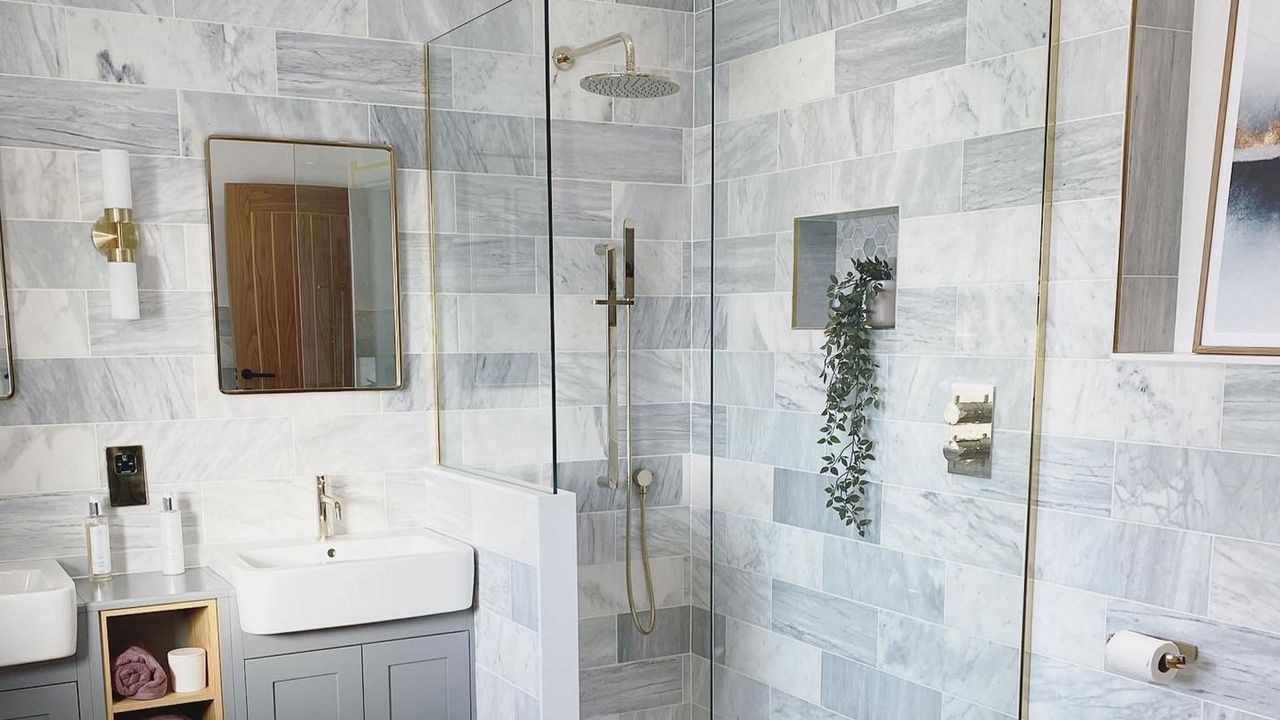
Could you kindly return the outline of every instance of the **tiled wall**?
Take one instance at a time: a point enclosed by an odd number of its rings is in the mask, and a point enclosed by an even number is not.
[[[1054,205],[1044,444],[1037,551],[1031,695],[1033,717],[1099,719],[1146,717],[1280,719],[1280,678],[1270,660],[1280,656],[1280,540],[1275,521],[1280,514],[1280,368],[1235,359],[1232,363],[1110,360],[1117,250],[1125,73],[1130,2],[1126,0],[1063,0],[1060,132],[1090,122],[1100,126],[1091,155],[1101,180],[1086,191],[1057,198]],[[1108,634],[1125,628],[1199,644],[1204,662],[1165,688],[1134,682],[1102,672],[1102,646]],[[1190,2],[1148,3],[1141,23],[1166,25],[1190,14]],[[1087,148],[1058,144],[1059,164],[1075,163]]]
[[[717,716],[754,720],[790,718],[1007,718],[1017,715],[1022,582],[1041,196],[1049,2],[1012,3],[981,0],[777,2],[773,0],[729,0],[715,10],[714,216],[711,487],[707,490],[705,464],[695,478],[694,502],[712,508],[711,580],[700,561],[694,578],[695,604],[708,605],[716,642],[694,659],[695,703],[704,708],[710,697]],[[792,229],[793,217],[891,207],[898,213],[896,328],[875,334],[885,407],[871,423],[876,446],[870,498],[872,526],[864,539],[827,509],[818,436],[825,393],[820,376],[822,331],[791,329]],[[948,474],[940,449],[947,436],[942,414],[952,382],[984,382],[996,385],[994,477],[986,480]],[[1096,182],[1091,163],[1065,168],[1061,180],[1070,190]]]

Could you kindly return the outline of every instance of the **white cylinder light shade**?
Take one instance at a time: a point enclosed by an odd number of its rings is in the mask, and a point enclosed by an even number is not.
[[[135,320],[140,318],[137,270],[136,262],[108,262],[109,279],[109,290],[111,305],[111,318],[121,320]]]
[[[102,184],[103,208],[133,208],[130,173],[130,164],[128,152],[123,150],[103,149],[100,153]]]

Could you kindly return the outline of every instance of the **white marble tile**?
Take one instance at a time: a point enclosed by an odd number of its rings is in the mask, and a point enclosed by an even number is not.
[[[1016,647],[998,644],[905,616],[882,612],[880,620],[879,668],[900,677],[1009,714],[1017,713],[1021,655]]]
[[[945,615],[944,624],[948,627],[1005,645],[1017,647],[1021,645],[1023,621],[1023,579],[1021,575],[997,573],[963,565],[947,564],[946,576]]]
[[[22,391],[0,405],[0,425],[32,425],[184,418],[192,416],[194,410],[192,366],[189,358],[165,357],[50,359],[20,361],[16,366],[22,385]]]
[[[1051,282],[1049,293],[1049,306],[1047,320],[1045,353],[1047,357],[1083,359],[1109,359],[1113,345],[1116,294],[1114,281]]]
[[[296,418],[294,422],[294,448],[298,473],[310,475],[332,473],[367,472],[377,470],[400,470],[420,468],[430,464],[434,457],[434,436],[430,417],[425,413],[393,413],[378,415],[358,415]]]
[[[203,510],[201,520],[204,543],[211,544],[313,536],[316,529],[315,482],[313,477],[296,477],[217,482],[202,484]]]
[[[1127,0],[1073,0],[1063,4],[1061,23],[1061,39],[1066,40],[1126,26],[1129,21],[1132,3]]]
[[[1116,277],[1119,246],[1120,201],[1117,197],[1102,199],[1055,203],[1052,214],[1052,238],[1050,252],[1051,281],[1086,280],[1112,280]]]
[[[61,10],[50,8],[6,2],[0,5],[0,73],[54,78],[67,76],[67,40],[65,16]]]
[[[791,695],[814,702],[820,702],[820,688],[822,653],[817,648],[759,627],[730,618],[725,625],[725,666]]]
[[[733,351],[814,352],[821,346],[821,332],[816,330],[791,330],[790,325],[791,308],[789,295],[778,293],[718,296],[715,303],[713,320],[715,349]]]
[[[902,219],[899,226],[898,259],[898,287],[943,286],[978,284],[1035,282],[1038,272],[1041,209],[1038,205],[967,213]]]
[[[824,33],[776,47],[742,58],[729,63],[728,94],[727,102],[723,107],[725,119],[739,119],[815,100],[832,95],[835,91],[835,34]]]
[[[540,690],[541,677],[540,668],[540,647],[537,633],[521,626],[492,612],[482,610],[476,614],[475,644],[477,665],[486,668],[526,692],[537,694]]]
[[[1202,702],[1170,689],[1068,664],[1035,655],[1031,660],[1029,705],[1031,717],[1041,720],[1147,720],[1153,718],[1164,720],[1199,720]]]
[[[968,5],[966,34],[967,44],[967,57],[970,61],[1002,55],[1034,47],[1048,47],[1051,4],[1043,2],[1010,3],[1003,0],[972,0]]]
[[[538,536],[538,511],[536,498],[525,492],[486,482],[477,482],[471,487],[472,519],[472,540],[476,544],[533,566],[539,565],[538,547],[528,539]]]
[[[625,569],[623,563],[614,563],[579,567],[578,599],[579,617],[596,617],[627,612],[628,608],[625,586]],[[687,603],[686,580],[686,564],[683,558],[658,558],[651,563],[658,607],[676,607]]]
[[[292,454],[288,451],[292,430],[288,419],[242,419],[238,420],[196,420],[175,422],[120,423],[98,425],[98,440],[101,446],[144,445],[151,484],[162,485],[291,476],[295,474]]]
[[[616,31],[618,27],[625,26],[633,37],[637,46],[637,62],[642,66],[679,70],[692,70],[693,56],[686,35],[685,18],[680,14],[657,9],[617,4],[600,4],[583,0],[559,0],[551,4],[548,20],[551,31],[551,47],[562,45],[581,45],[588,38],[604,37]],[[613,48],[611,58],[621,59],[621,51]]]
[[[1033,607],[1031,611],[1031,649],[1034,653],[1088,668],[1102,670],[1104,662],[1105,647],[1108,637],[1106,630],[1106,616],[1107,600],[1105,596],[1037,581],[1033,585]]]
[[[1005,358],[979,358],[928,356],[893,356],[883,358],[882,364],[886,377],[881,386],[885,407],[883,413],[886,418],[934,423],[942,419],[951,385],[961,378],[966,382],[990,384],[995,386],[995,426],[997,430],[1029,431],[1033,372],[1029,359]]]
[[[209,134],[230,134],[275,137],[301,137],[309,139],[367,143],[369,136],[368,107],[360,104],[298,99],[187,91],[178,93],[182,121],[181,132],[182,154],[189,157],[203,157],[205,140]],[[401,230],[412,231],[418,228],[402,224]],[[413,188],[403,187],[401,193],[409,193]]]
[[[790,232],[795,217],[815,214],[828,210],[832,200],[830,187],[831,171],[827,165],[745,178],[728,182],[728,224],[716,236],[744,236],[770,232]],[[838,179],[835,184],[837,191],[841,184]]]
[[[918,553],[1010,574],[1021,573],[1024,564],[1025,508],[1009,503],[986,501],[961,496],[889,486],[884,488],[881,533],[881,541],[886,547],[913,553]]]
[[[893,149],[894,135],[894,85],[886,85],[857,92],[840,95],[797,106],[785,108],[781,113],[779,139],[781,167],[790,168],[887,152]],[[716,163],[722,163],[722,153],[716,157]]]
[[[546,102],[543,68],[534,56],[481,50],[454,49],[451,54],[453,86],[453,105],[454,109],[528,116],[542,116]],[[588,120],[607,120],[610,118],[573,115],[559,116]],[[578,88],[576,80],[572,86],[575,92],[587,95]]]
[[[1046,362],[1044,400],[1044,433],[1210,447],[1217,445],[1222,412],[1222,367],[1200,364],[1165,364],[1054,359]]]
[[[1280,546],[1219,538],[1215,538],[1210,593],[1209,616],[1226,622],[1258,628],[1274,633],[1280,633]]]
[[[1127,74],[1115,71],[1129,63],[1129,29],[1125,26],[1101,33],[1063,42],[1060,48],[1057,117],[1059,121],[1074,120],[1125,111]]]
[[[67,191],[76,181],[75,154],[68,152],[3,147],[0,151],[0,201],[3,205],[6,219],[77,220],[79,216],[79,207],[73,194]]]
[[[203,224],[208,222],[207,191],[205,164],[199,160],[183,158],[136,156],[131,157],[130,170],[136,221],[143,224],[166,223],[190,223]],[[100,159],[97,153],[81,153],[77,159],[81,220],[96,221],[102,214],[102,185]]]
[[[104,291],[92,291],[87,294],[89,342],[92,355],[100,356],[205,355],[215,353],[214,340],[213,305],[209,293],[172,292],[141,292],[139,300],[140,320],[116,320],[111,318],[110,295]]]
[[[151,88],[80,82],[50,82],[46,79],[0,76],[0,140],[2,144],[68,150],[124,149],[133,152],[176,154],[178,117],[174,94],[170,91]]]
[[[278,79],[278,92],[283,95],[420,107],[424,104],[425,66],[422,45],[307,33],[277,32],[275,38],[275,68]]]
[[[1029,357],[1033,354],[1036,328],[1038,290],[1036,284],[972,286],[960,288],[958,292],[956,319],[956,350],[962,354],[978,356],[998,356]]]
[[[246,93],[269,93],[275,90],[274,36],[270,30],[136,15],[108,14],[84,10],[69,10],[67,14],[70,78],[172,88],[211,90]]]
[[[47,427],[14,427],[0,428],[0,462],[6,470],[0,477],[0,495],[43,493],[98,487],[98,448],[93,427],[89,425],[62,425]]]
[[[174,0],[173,5],[178,17],[218,22],[226,22],[296,30],[360,36],[367,34],[367,0],[281,0],[265,3],[254,0]]]
[[[895,147],[902,149],[1007,132],[1040,126],[1045,123],[1047,48],[1037,48],[906,79],[896,84],[894,94]]]
[[[89,333],[86,297],[84,291],[66,290],[11,290],[9,296],[12,339],[12,357],[21,359],[32,358],[60,358],[87,357],[89,353]]]
[[[770,466],[738,461],[721,457],[711,459],[711,473],[715,480],[711,487],[711,503],[716,512],[734,513],[764,520],[771,520],[773,516],[773,470]]]
[[[954,143],[857,159],[836,164],[832,172],[832,204],[843,209],[865,209],[898,205],[901,218],[959,212],[960,208],[960,183],[963,155],[962,144]]]
[[[816,589],[821,586],[822,567],[811,560],[821,556],[823,537],[820,533],[735,515],[717,514],[713,520],[714,554],[716,561],[735,568],[768,575],[794,584]]]
[[[336,533],[364,533],[386,530],[387,500],[384,477],[380,472],[370,474],[348,474],[327,476],[331,494],[342,502],[343,508],[342,518],[336,518]]]

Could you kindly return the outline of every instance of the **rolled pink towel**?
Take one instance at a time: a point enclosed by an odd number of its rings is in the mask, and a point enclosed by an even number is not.
[[[113,678],[115,691],[123,697],[144,700],[157,699],[164,696],[168,689],[168,679],[166,673],[151,653],[137,646],[131,646],[120,654],[113,663]]]

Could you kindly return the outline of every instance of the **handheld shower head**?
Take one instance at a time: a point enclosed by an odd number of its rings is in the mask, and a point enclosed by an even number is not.
[[[615,44],[623,44],[625,53],[625,70],[621,72],[598,73],[585,76],[580,80],[580,87],[594,94],[617,98],[645,99],[669,96],[679,92],[681,86],[667,76],[637,71],[634,42],[628,33],[621,32],[577,48],[562,46],[554,49],[553,60],[558,69],[565,70],[572,68],[577,58]]]

